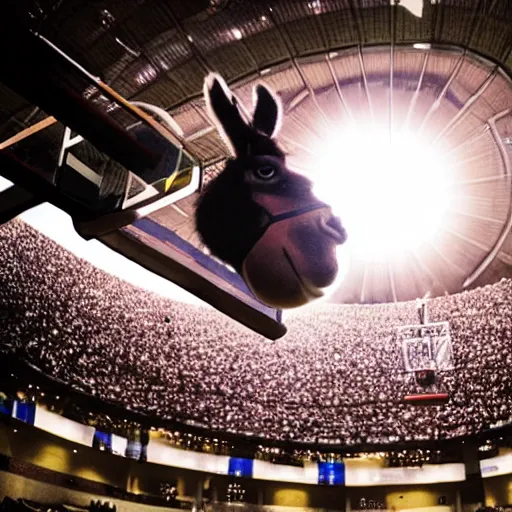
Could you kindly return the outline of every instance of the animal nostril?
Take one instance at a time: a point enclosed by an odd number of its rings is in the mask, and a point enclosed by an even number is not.
[[[335,216],[331,216],[329,220],[328,220],[326,224],[337,232],[344,237],[346,237],[346,233],[344,228],[343,227],[339,218]]]

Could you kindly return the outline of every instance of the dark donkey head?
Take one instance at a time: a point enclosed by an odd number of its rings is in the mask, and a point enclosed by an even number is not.
[[[285,155],[274,140],[279,127],[281,112],[281,103],[265,85],[255,86],[255,109],[251,123],[247,123],[240,113],[236,100],[221,77],[211,73],[205,80],[204,93],[211,115],[232,151],[234,157],[227,161],[225,168],[205,189],[198,201],[196,211],[196,228],[201,238],[212,254],[235,268],[258,298],[268,305],[281,308],[297,307],[323,295],[322,289],[333,283],[338,271],[335,247],[344,242],[347,237],[338,218],[333,216],[330,207],[318,200],[312,193],[312,183],[305,177],[287,168]]]

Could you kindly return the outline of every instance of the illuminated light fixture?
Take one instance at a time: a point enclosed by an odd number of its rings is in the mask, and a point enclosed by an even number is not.
[[[321,12],[320,11],[321,7],[321,3],[320,0],[315,0],[311,2],[308,2],[308,7],[315,13]]]
[[[433,240],[440,229],[448,209],[454,207],[455,199],[451,190],[454,164],[442,149],[432,147],[426,135],[422,137],[413,132],[394,132],[390,138],[387,122],[383,120],[381,127],[377,120],[367,123],[351,123],[340,128],[338,132],[323,138],[321,144],[312,152],[320,156],[306,166],[315,171],[309,176],[313,179],[315,194],[332,206],[334,212],[339,215],[348,235],[347,242],[339,248],[353,260],[380,261],[400,260],[410,251],[418,250]]]
[[[331,57],[331,59],[336,57],[338,56],[338,52],[334,52],[336,51],[332,52],[331,51],[328,55],[330,59]]]
[[[112,27],[115,23],[115,18],[107,9],[103,9],[100,13],[100,21],[103,26],[108,29]]]
[[[429,43],[416,43],[412,45],[415,49],[426,50],[430,50],[432,47],[433,46]]]
[[[423,0],[399,0],[398,3],[410,12],[415,16],[421,18],[423,14]],[[395,0],[390,0],[391,5],[395,4]]]
[[[187,34],[187,39],[189,42],[193,42],[194,41],[193,37],[189,34],[188,36]]]
[[[16,433],[17,433],[17,429],[14,429],[13,432]]]
[[[237,40],[241,40],[243,36],[241,30],[237,28],[233,29],[232,30],[232,34]]]
[[[271,68],[266,68],[260,71],[260,75],[264,75],[268,74],[271,70]]]
[[[77,451],[76,449],[75,449],[73,449],[73,453],[75,453],[76,455]]]
[[[267,17],[263,15],[263,17],[262,15],[260,19],[262,19],[260,20],[264,22],[267,21]]]

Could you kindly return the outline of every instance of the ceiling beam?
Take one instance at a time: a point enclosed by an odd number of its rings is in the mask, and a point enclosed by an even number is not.
[[[460,275],[464,277],[467,275],[467,271],[463,269],[456,263],[450,259],[446,257],[442,250],[441,250],[436,246],[434,242],[428,242],[428,244],[432,249],[439,257],[441,259],[450,267],[454,268]]]
[[[499,237],[492,248],[482,260],[470,276],[466,280],[463,285],[464,288],[470,286],[474,283],[477,278],[483,273],[493,260],[501,249],[512,228],[512,198],[509,202],[509,206],[507,214],[507,221],[504,225]],[[504,165],[505,171],[505,175],[512,181],[512,165],[506,148],[500,135],[497,130],[496,122],[499,118],[496,116],[488,121],[490,128],[500,151]],[[511,108],[503,115],[507,115],[512,112],[512,108]]]
[[[331,60],[330,53],[326,54],[326,60],[332,80],[336,90],[339,99],[342,106],[351,120],[354,120],[353,116],[348,106],[348,104],[343,94],[339,85],[339,82],[337,77]]]
[[[436,99],[433,101],[424,117],[422,122],[417,132],[421,133],[425,127],[432,114],[438,109],[441,104],[442,100],[446,94],[453,81],[456,77],[462,66],[465,60],[466,53],[464,51],[459,57],[455,65],[453,70],[443,88]]]
[[[485,252],[486,254],[489,250],[489,247],[488,247],[474,239],[447,227],[443,226],[441,229],[446,232],[481,250]]]
[[[501,219],[493,218],[479,215],[468,212],[465,212],[451,208],[448,210],[454,214],[479,220],[486,222],[497,224],[503,224],[503,220]]]
[[[497,256],[497,259],[509,266],[512,266],[512,255],[509,253],[504,251],[500,251]]]
[[[437,286],[443,293],[447,293],[448,291],[445,286],[438,278],[429,267],[423,260],[423,258],[418,255],[415,251],[412,251],[412,254],[418,264],[422,269],[430,278],[434,286]],[[435,252],[439,254],[436,250]]]
[[[446,135],[458,122],[466,112],[482,95],[490,85],[494,79],[498,71],[498,66],[495,66],[493,70],[480,86],[466,101],[461,109],[457,113],[443,128],[438,134],[432,143],[434,144],[440,139]]]
[[[388,107],[389,111],[388,115],[389,125],[389,137],[391,143],[394,129],[394,105],[393,101],[394,87],[394,65],[395,49],[396,27],[396,15],[397,1],[390,2],[390,33],[391,37],[390,54],[389,90],[389,103]]]
[[[427,51],[424,58],[421,72],[419,80],[416,88],[409,105],[408,110],[404,124],[404,127],[407,129],[409,126],[412,113],[415,109],[417,101],[423,82],[428,63],[429,61],[430,51]]]
[[[359,45],[358,50],[358,58],[360,66],[361,71],[361,75],[363,79],[363,82],[366,95],[368,104],[372,119],[375,121],[375,117],[372,103],[369,91],[368,82],[365,69],[364,62],[361,45]]]

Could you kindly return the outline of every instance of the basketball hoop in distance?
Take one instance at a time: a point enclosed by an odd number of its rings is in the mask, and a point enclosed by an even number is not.
[[[448,394],[443,392],[427,392],[421,393],[417,393],[406,395],[403,400],[411,405],[441,405],[446,403],[449,398]],[[431,386],[435,386],[437,379],[435,370],[431,368],[423,368],[415,371],[415,379],[417,384],[422,388],[428,388]]]
[[[436,374],[434,369],[430,368],[426,368],[422,369],[418,369],[414,372],[415,376],[416,383],[420,386],[425,388],[434,385],[436,382]]]

